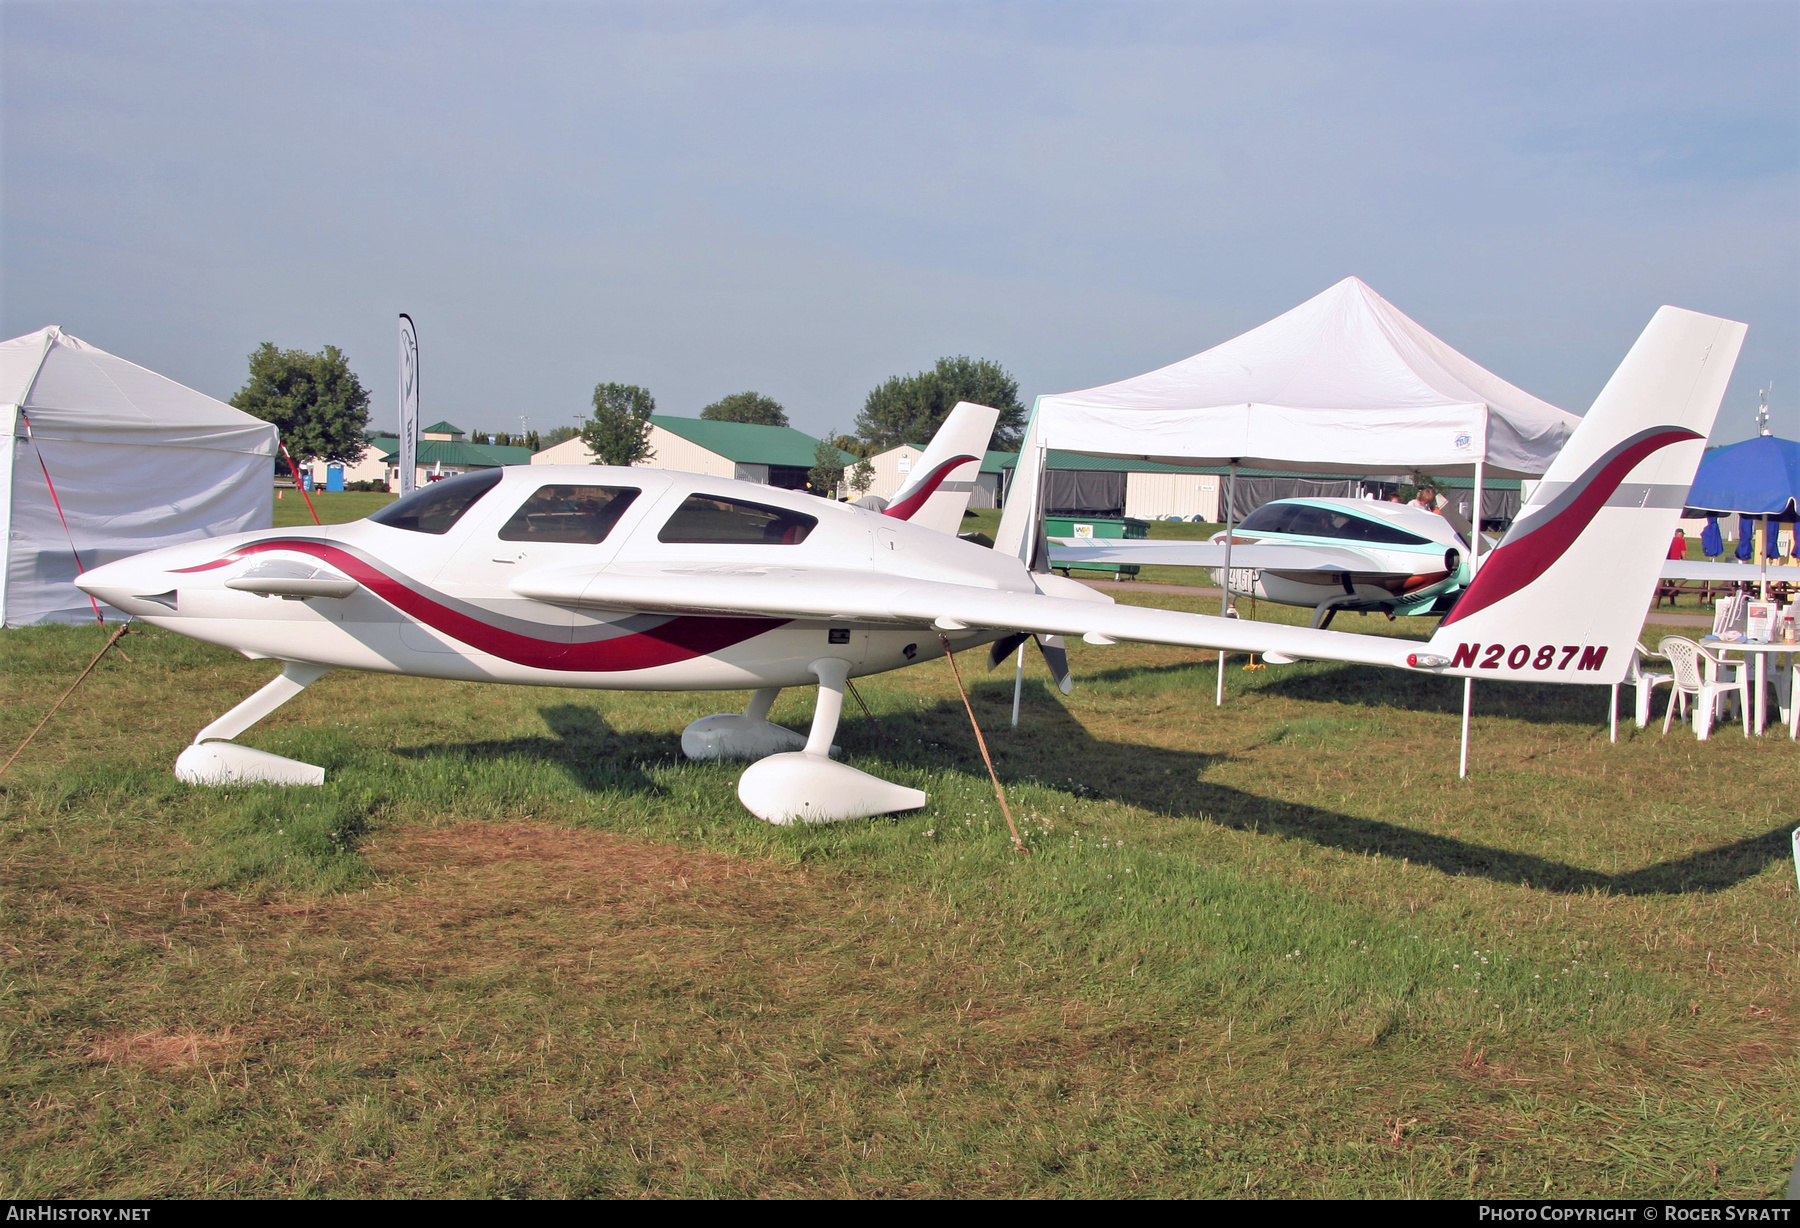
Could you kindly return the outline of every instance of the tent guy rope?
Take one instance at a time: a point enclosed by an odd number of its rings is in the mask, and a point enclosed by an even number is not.
[[[313,505],[311,504],[310,497],[294,463],[284,444],[279,447],[283,456],[287,461],[294,479],[296,487],[300,492],[316,525],[322,524]]]
[[[32,432],[29,415],[21,410],[20,419],[25,428],[27,440],[37,457],[53,504],[66,537],[79,574],[85,572],[86,568],[75,545],[66,517],[47,467],[41,448]],[[104,626],[104,617],[96,599],[89,593],[88,598],[98,623]]]

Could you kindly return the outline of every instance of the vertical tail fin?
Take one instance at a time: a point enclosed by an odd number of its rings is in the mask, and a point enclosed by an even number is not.
[[[886,508],[884,514],[953,535],[958,532],[983,459],[1000,413],[996,409],[967,402],[959,402],[933,437],[914,471]]]
[[[1664,305],[1654,316],[1554,462],[1500,545],[1494,550],[1432,639],[1431,652],[1449,662],[1446,672],[1464,676],[1596,684],[1620,681],[1642,627],[1664,556],[1736,361],[1747,326]]]

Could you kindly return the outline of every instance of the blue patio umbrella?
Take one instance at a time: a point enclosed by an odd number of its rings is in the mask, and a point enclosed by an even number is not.
[[[1800,442],[1764,435],[1733,445],[1711,449],[1704,454],[1686,501],[1688,517],[1737,514],[1741,517],[1736,557],[1747,561],[1752,557],[1755,520],[1765,521],[1766,559],[1779,557],[1776,522],[1800,520]]]
[[[1800,442],[1769,436],[1760,436],[1737,444],[1711,449],[1704,454],[1685,504],[1696,515],[1734,513],[1794,520],[1800,507]]]

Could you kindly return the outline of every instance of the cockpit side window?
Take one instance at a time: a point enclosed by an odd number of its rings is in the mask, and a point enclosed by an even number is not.
[[[499,530],[498,538],[508,541],[582,544],[597,544],[603,541],[640,492],[637,488],[558,484],[539,487]]]
[[[1375,544],[1398,545],[1428,545],[1428,539],[1343,509],[1318,507],[1302,504],[1271,503],[1255,510],[1240,523],[1240,530],[1274,532]]]
[[[1293,532],[1288,526],[1292,514],[1296,509],[1295,505],[1278,503],[1268,503],[1254,510],[1241,521],[1238,526],[1241,530],[1271,532]]]
[[[501,481],[502,469],[495,468],[475,471],[433,482],[372,514],[368,519],[392,528],[437,535],[444,535],[478,501]]]
[[[740,500],[693,494],[682,503],[658,533],[658,540],[665,543],[794,545],[803,542],[818,522],[816,518],[802,513]]]

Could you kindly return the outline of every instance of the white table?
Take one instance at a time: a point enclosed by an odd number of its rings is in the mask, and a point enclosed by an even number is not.
[[[1770,656],[1778,654],[1792,655],[1800,652],[1800,643],[1793,644],[1774,642],[1728,641],[1709,636],[1699,641],[1711,650],[1722,653],[1741,652],[1754,657],[1754,730],[1759,737],[1765,730],[1766,718],[1765,660]],[[1790,693],[1789,700],[1790,704],[1800,701],[1800,697]]]

